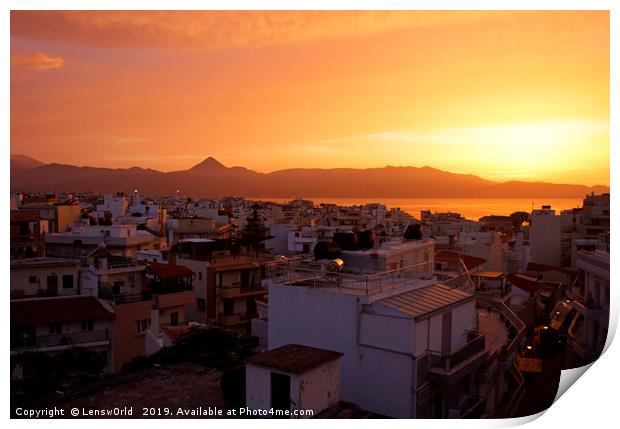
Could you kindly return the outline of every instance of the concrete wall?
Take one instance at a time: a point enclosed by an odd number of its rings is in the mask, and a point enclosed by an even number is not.
[[[114,307],[115,317],[113,326],[112,347],[112,370],[116,372],[120,371],[123,365],[136,357],[141,356],[145,354],[145,333],[137,333],[136,321],[150,319],[150,313],[153,302],[149,300],[130,304],[117,305]]]
[[[27,268],[11,269],[10,276],[10,288],[11,292],[17,291],[21,291],[26,295],[30,296],[37,295],[39,290],[45,290],[48,288],[47,281],[48,276],[56,275],[58,279],[58,288],[57,286],[58,295],[78,295],[79,274],[78,265],[76,265],[41,267],[32,266]],[[72,287],[65,289],[63,286],[63,275],[73,275]],[[30,283],[30,277],[36,277],[36,283]]]
[[[412,393],[413,383],[413,361],[412,356],[399,353],[388,352],[367,347],[361,347],[360,362],[360,374],[359,381],[358,404],[362,409],[395,418],[410,418],[415,417],[413,414],[414,406]]]
[[[338,403],[340,399],[340,360],[335,360],[319,367],[300,376],[291,379],[292,387],[291,391],[299,391],[299,396],[297,402],[297,407],[293,406],[294,409],[307,410],[313,410],[315,415],[324,410]],[[297,389],[293,389],[298,381],[299,385]],[[307,418],[312,416],[303,416]]]
[[[346,401],[357,403],[359,392],[359,365],[360,361],[357,344],[357,332],[359,305],[355,296],[291,286],[269,284],[268,349],[273,349],[288,344],[300,344],[344,353],[341,369],[341,398]]]
[[[543,215],[532,215],[531,220],[531,224],[529,228],[529,241],[531,253],[531,261],[556,266],[560,266],[561,262],[561,217],[557,216]]]
[[[340,398],[340,361],[336,360],[325,364],[303,374],[291,374],[281,371],[274,371],[269,368],[246,364],[246,406],[251,409],[270,410],[271,406],[271,373],[275,372],[290,375],[290,392],[291,410],[313,410],[315,415],[339,402]],[[302,416],[308,418],[313,416]]]

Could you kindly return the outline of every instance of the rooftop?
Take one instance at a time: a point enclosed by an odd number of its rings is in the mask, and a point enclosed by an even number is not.
[[[343,353],[301,345],[289,344],[260,354],[249,358],[246,362],[253,365],[265,367],[293,374],[302,374],[325,364],[341,358]]]
[[[458,303],[474,299],[473,295],[457,289],[453,289],[443,284],[438,283],[433,285],[417,289],[382,299],[377,302],[385,306],[417,318],[430,314]]]
[[[500,279],[506,276],[507,275],[503,272],[495,271],[479,271],[481,272],[476,272],[470,273],[470,276],[474,277],[478,277],[490,279]]]
[[[443,250],[435,253],[435,260],[438,261],[453,262],[457,262],[461,259],[467,270],[470,270],[483,264],[487,261],[483,258],[467,255],[452,251],[447,250]]]
[[[36,258],[31,258],[27,259],[15,260],[11,261],[11,269],[18,268],[27,268],[46,267],[57,266],[78,265],[79,261],[75,259],[67,258],[43,257],[38,257]]]
[[[191,276],[195,273],[190,269],[186,267],[178,265],[173,264],[155,263],[150,263],[147,269],[158,277],[162,279],[181,277],[186,276]]]
[[[55,323],[77,322],[87,320],[113,320],[114,314],[109,310],[96,298],[92,296],[69,296],[65,297],[39,298],[16,300],[10,302],[11,327],[48,325]]]

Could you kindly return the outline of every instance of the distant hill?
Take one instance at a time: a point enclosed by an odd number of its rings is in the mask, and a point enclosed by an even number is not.
[[[164,172],[136,167],[121,169],[82,167],[60,164],[45,164],[21,155],[11,155],[11,190],[47,192],[60,192],[64,191],[109,193],[137,189],[146,194],[157,195],[170,195],[179,190],[184,195],[219,197],[232,195],[254,197],[302,196],[307,197],[381,197],[385,198],[428,197],[569,198],[579,198],[591,192],[600,193],[609,191],[609,187],[520,181],[494,182],[472,175],[456,174],[429,167],[392,167],[361,169],[342,168],[328,169],[286,169],[263,174],[241,167],[226,167],[211,156],[188,170]]]
[[[22,155],[10,154],[10,167],[12,172],[19,170],[26,170],[44,166],[45,164],[39,161],[29,157]]]

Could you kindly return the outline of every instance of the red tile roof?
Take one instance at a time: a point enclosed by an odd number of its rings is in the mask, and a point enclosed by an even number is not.
[[[180,277],[187,276],[191,276],[195,273],[190,269],[186,267],[178,265],[173,264],[169,264],[157,263],[149,263],[148,270],[149,270],[160,278],[162,279]]]
[[[463,262],[468,270],[475,268],[485,263],[486,259],[468,255],[462,254],[452,251],[447,250],[443,250],[435,253],[435,260],[441,261],[452,262],[457,263],[460,258]]]
[[[114,318],[114,313],[107,309],[96,297],[90,296],[72,296],[68,297],[62,297],[31,299],[10,301],[10,311],[11,327],[34,326],[39,326],[57,323],[77,322],[87,320],[110,320]]]

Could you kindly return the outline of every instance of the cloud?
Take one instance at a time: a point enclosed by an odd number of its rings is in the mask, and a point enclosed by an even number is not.
[[[533,138],[546,144],[561,144],[563,140],[558,137],[564,137],[568,135],[588,135],[609,133],[609,123],[605,121],[562,119],[551,119],[536,122],[482,126],[434,128],[424,132],[418,132],[406,130],[395,130],[322,140],[316,143],[323,144],[370,143],[400,143],[404,144],[425,143],[463,144],[474,142],[478,144],[492,145],[503,144],[521,145]]]
[[[510,12],[467,11],[13,11],[11,15],[11,36],[39,40],[62,42],[109,47],[124,47],[129,46],[186,49],[213,50],[240,47],[257,47],[302,42],[321,38],[362,36],[407,28],[416,28],[462,22],[478,21],[489,16],[503,18],[510,16]]]
[[[19,52],[11,54],[11,65],[17,67],[42,71],[62,68],[64,64],[64,59],[60,57],[52,57],[44,53],[38,52],[32,53]]]

